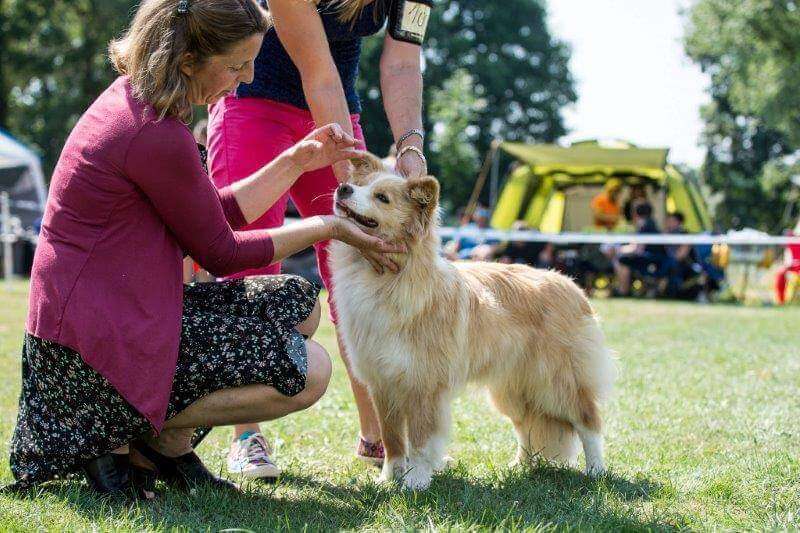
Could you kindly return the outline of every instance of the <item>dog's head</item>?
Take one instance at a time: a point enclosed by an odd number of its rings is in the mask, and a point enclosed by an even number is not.
[[[438,223],[439,182],[431,176],[408,180],[386,169],[380,159],[365,151],[360,157],[353,160],[354,172],[350,181],[339,186],[335,195],[334,212],[355,222],[366,232],[380,237],[388,242],[409,243],[428,235]]]

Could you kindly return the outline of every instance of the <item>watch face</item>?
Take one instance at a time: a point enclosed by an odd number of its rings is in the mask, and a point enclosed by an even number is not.
[[[418,1],[412,0],[402,0],[397,4],[392,23],[392,35],[401,40],[418,44],[422,44],[425,36],[431,13],[430,1],[422,0]]]

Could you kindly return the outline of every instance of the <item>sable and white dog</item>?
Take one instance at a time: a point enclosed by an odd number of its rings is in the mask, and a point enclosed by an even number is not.
[[[518,439],[517,462],[537,456],[576,465],[579,439],[583,445],[587,474],[594,475],[604,472],[600,404],[611,392],[616,368],[592,308],[582,291],[567,276],[519,265],[447,262],[438,255],[438,183],[432,176],[408,181],[386,170],[379,159],[369,153],[356,161],[353,181],[340,186],[335,197],[335,212],[356,221],[364,230],[387,241],[408,245],[408,256],[396,256],[402,267],[400,274],[377,274],[355,248],[336,241],[330,250],[339,323],[356,375],[369,389],[379,418],[386,455],[380,481],[402,478],[406,488],[427,489],[434,471],[442,468],[450,419],[450,404],[453,394],[470,382],[485,386],[496,408],[512,420]]]

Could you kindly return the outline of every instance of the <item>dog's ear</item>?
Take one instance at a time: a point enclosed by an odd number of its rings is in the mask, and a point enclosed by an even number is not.
[[[411,179],[407,180],[407,193],[409,197],[420,209],[425,210],[433,209],[438,205],[440,187],[438,181],[431,176],[426,176],[421,178]]]
[[[385,171],[385,167],[381,159],[371,153],[363,150],[358,156],[350,159],[350,162],[353,164],[354,170],[352,177],[354,180],[365,177],[375,172]]]
[[[406,184],[406,192],[408,197],[416,208],[416,212],[412,219],[407,227],[407,231],[411,234],[422,234],[429,228],[431,220],[435,217],[439,201],[440,187],[438,181],[429,175],[421,178],[409,179]]]

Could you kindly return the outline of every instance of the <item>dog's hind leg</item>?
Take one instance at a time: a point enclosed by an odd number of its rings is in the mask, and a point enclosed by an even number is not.
[[[577,435],[573,426],[568,422],[556,419],[531,409],[519,422],[514,423],[519,445],[519,449],[517,458],[518,462],[529,462],[538,457],[556,463],[576,467],[579,448]]]
[[[586,462],[585,471],[587,475],[592,476],[600,475],[605,472],[605,467],[603,455],[603,439],[601,431],[602,421],[597,403],[590,393],[585,388],[579,388],[577,394],[577,408],[578,412],[573,423],[576,427],[582,443]]]
[[[579,447],[579,442],[573,425],[568,422],[549,416],[536,407],[520,394],[510,394],[506,387],[499,386],[489,391],[492,402],[500,412],[510,418],[514,426],[518,443],[517,455],[513,464],[524,464],[539,458],[554,462],[576,466]]]

